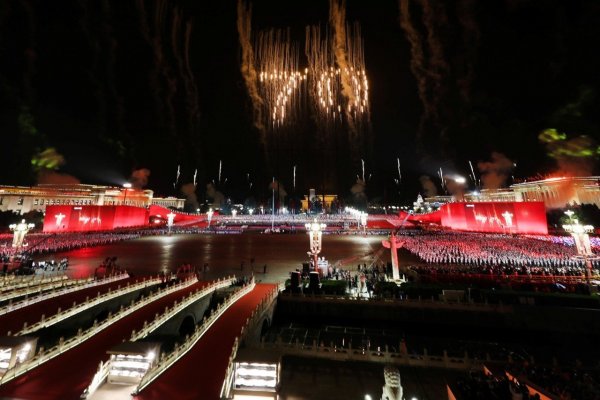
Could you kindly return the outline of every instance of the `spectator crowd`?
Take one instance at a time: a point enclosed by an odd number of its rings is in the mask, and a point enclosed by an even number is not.
[[[534,237],[492,234],[450,232],[422,232],[410,231],[398,236],[399,240],[403,242],[402,247],[414,254],[427,263],[428,267],[415,267],[423,272],[434,270],[442,272],[465,272],[485,274],[492,274],[553,275],[582,275],[586,267],[584,260],[575,258],[576,254],[576,248],[560,241],[544,240]],[[595,259],[592,264],[596,276],[600,267],[600,261]]]

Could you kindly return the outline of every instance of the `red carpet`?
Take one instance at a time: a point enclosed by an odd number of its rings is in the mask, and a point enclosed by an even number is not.
[[[244,296],[235,303],[216,321],[195,346],[182,358],[147,387],[135,398],[139,400],[190,399],[200,399],[207,400],[218,399],[228,363],[235,337],[239,335],[242,326],[262,299],[275,288],[275,285],[265,284],[257,284],[253,291]]]
[[[43,313],[47,318],[56,314],[58,307],[65,310],[71,307],[74,301],[78,304],[84,301],[87,295],[91,299],[96,297],[98,292],[102,294],[109,290],[107,289],[116,290],[118,286],[124,287],[127,283],[134,284],[137,280],[141,281],[141,278],[127,278],[113,282],[76,291],[38,302],[0,316],[0,335],[5,335],[9,330],[14,334],[22,329],[24,322],[27,322],[29,326],[37,322],[41,319]]]
[[[162,313],[166,305],[171,306],[174,301],[207,284],[199,282],[189,287],[166,296],[121,319],[85,342],[0,387],[0,397],[5,396],[22,399],[41,400],[61,400],[78,399],[90,382],[97,369],[99,362],[108,359],[106,351],[124,339],[129,339],[132,328],[137,330],[142,327],[145,320],[149,321],[153,320],[155,313]]]

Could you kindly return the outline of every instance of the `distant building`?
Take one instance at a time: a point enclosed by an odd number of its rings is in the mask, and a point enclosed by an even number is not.
[[[23,214],[33,211],[44,212],[47,205],[128,205],[140,207],[148,207],[153,204],[182,210],[185,200],[172,197],[164,198],[153,198],[153,190],[143,190],[94,185],[76,184],[67,185],[53,184],[42,184],[33,187],[17,186],[0,186],[0,211],[11,211],[19,214]]]
[[[464,194],[463,202],[522,202],[542,201],[547,209],[560,208],[566,207],[570,204],[594,204],[600,208],[600,176],[592,176],[588,177],[570,177],[550,178],[542,180],[513,184],[509,188],[495,189],[486,189]],[[426,203],[446,203],[457,201],[451,196],[435,196],[424,199]]]
[[[324,211],[330,211],[333,203],[337,202],[337,195],[327,194],[316,194],[315,189],[309,189],[309,195],[305,195],[301,202],[301,208],[304,213],[310,209],[310,205],[316,202],[320,202]]]
[[[543,201],[547,208],[563,208],[570,204],[594,204],[600,208],[600,176],[592,176],[588,177],[571,177],[551,178],[543,180],[515,184],[511,186],[518,201]]]

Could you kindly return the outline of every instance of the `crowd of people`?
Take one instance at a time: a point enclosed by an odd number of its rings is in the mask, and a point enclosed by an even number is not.
[[[417,266],[418,272],[429,272],[433,271],[448,272],[465,272],[489,274],[559,275],[582,275],[586,267],[584,260],[574,258],[576,251],[574,247],[532,237],[528,237],[498,234],[484,234],[452,232],[419,232],[411,231],[399,236],[403,248],[416,255],[428,264],[427,268]],[[600,261],[596,260],[591,262],[596,275],[600,266]]]
[[[597,370],[584,369],[579,366],[565,367],[549,367],[523,362],[512,364],[509,369],[509,372],[518,379],[524,378],[538,386],[543,388],[563,400],[588,400],[597,399],[600,392],[600,375]]]
[[[6,234],[0,235],[0,257],[10,257],[21,252],[27,252],[28,254],[51,253],[61,251],[66,251],[84,247],[103,245],[125,240],[137,238],[142,235],[141,231],[132,231],[120,232],[117,231],[113,232],[75,232],[58,234],[36,233],[32,233],[26,236],[27,247],[17,248],[12,247],[12,234]]]
[[[481,371],[470,371],[468,376],[458,380],[452,387],[453,392],[456,398],[467,400],[492,399],[510,399],[533,400],[540,399],[540,394],[530,395],[526,386],[510,380],[505,376],[497,376],[486,374]]]

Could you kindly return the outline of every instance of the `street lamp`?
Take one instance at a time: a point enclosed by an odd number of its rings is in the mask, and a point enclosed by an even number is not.
[[[322,247],[322,230],[326,228],[326,224],[318,223],[316,217],[313,222],[305,224],[305,226],[309,234],[310,246],[310,252],[307,252],[308,255],[313,257],[315,271],[318,267],[318,255],[321,251]]]
[[[593,232],[594,228],[592,225],[581,225],[578,220],[572,218],[573,212],[569,210],[565,212],[569,217],[572,223],[570,224],[562,225],[563,229],[571,234],[574,240],[578,254],[573,258],[585,261],[586,268],[586,279],[589,284],[592,276],[592,261],[600,259],[600,256],[594,254],[591,249],[591,245],[588,233]]]
[[[211,220],[214,213],[213,209],[211,207],[207,213],[208,223],[208,227],[210,227]]]
[[[173,225],[176,214],[172,212],[171,211],[168,215],[167,213],[167,219],[168,233],[170,236],[171,232],[171,229]]]
[[[23,246],[24,239],[29,230],[36,226],[32,223],[26,223],[24,218],[19,224],[13,224],[9,225],[9,229],[13,232],[13,240],[12,247],[19,248]]]
[[[366,229],[367,223],[368,214],[365,212],[361,212],[360,215],[360,224],[363,228],[363,232],[366,233]]]
[[[126,200],[128,192],[128,190],[132,188],[132,184],[128,182],[122,185],[123,187],[125,192],[124,196],[124,200],[123,202],[125,206],[126,204]]]

